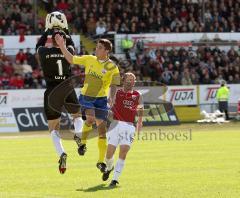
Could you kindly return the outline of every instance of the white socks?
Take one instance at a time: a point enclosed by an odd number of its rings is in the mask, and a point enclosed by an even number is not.
[[[114,160],[113,157],[110,159],[105,158],[107,159],[105,159],[107,168],[107,170],[111,170],[113,167]]]
[[[78,117],[74,119],[74,126],[75,134],[79,137],[80,137],[82,132],[83,126],[83,121],[81,117]]]
[[[60,136],[58,131],[54,130],[52,131],[51,132],[51,137],[57,153],[59,156],[60,157],[62,153],[63,153],[65,152],[62,144]]]
[[[123,169],[125,160],[123,160],[119,158],[116,164],[114,171],[113,180],[119,181],[118,180],[118,179]]]
[[[51,137],[57,153],[60,157],[61,155],[61,154],[65,152],[63,147],[59,132],[57,130],[53,130],[52,132],[51,130]],[[81,134],[83,126],[83,122],[82,118],[79,117],[74,119],[74,128],[75,133],[79,138],[81,135]]]

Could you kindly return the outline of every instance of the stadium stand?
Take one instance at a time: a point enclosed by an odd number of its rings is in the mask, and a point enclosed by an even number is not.
[[[121,0],[115,1],[110,0],[92,1],[85,0],[87,1],[69,1],[68,6],[68,12],[70,12],[73,20],[74,28],[79,32],[91,34],[96,34],[96,29],[98,29],[101,22],[106,29],[106,31],[114,31],[120,33],[144,33],[149,32],[153,33],[184,32],[232,32],[230,31],[239,32],[240,30],[240,25],[238,21],[240,21],[240,2],[231,0],[227,1],[221,0],[205,0],[205,10],[202,9],[202,5],[195,0],[188,1],[186,0],[147,0],[143,1],[133,0],[135,1],[129,0],[125,1]],[[75,8],[72,10],[69,8]]]
[[[120,60],[119,65],[120,64],[121,73],[129,71],[134,71],[138,81],[145,81],[146,86],[149,82],[153,81],[157,83],[162,83],[170,85],[212,84],[219,83],[220,80],[225,79],[229,84],[234,83],[240,83],[240,72],[239,68],[240,62],[240,47],[238,51],[231,49],[228,52],[222,51],[217,47],[211,49],[207,46],[203,47],[199,47],[196,51],[190,48],[187,49],[183,48],[178,49],[172,48],[171,50],[157,49],[146,49],[142,52],[139,53],[134,50],[127,51],[127,62]],[[0,89],[27,88],[39,88],[45,86],[42,76],[42,74],[34,55],[29,52],[24,52],[24,55],[17,55],[13,61],[10,57],[5,56],[3,50],[0,51],[0,73],[2,74],[0,77]],[[82,70],[74,66],[73,71],[74,75],[82,75]],[[18,80],[23,79],[23,84],[22,82],[16,85],[16,77]],[[27,57],[27,59],[19,59],[19,57]],[[14,73],[15,77],[10,77]],[[15,83],[11,83],[12,80]]]
[[[44,29],[42,28],[42,29],[38,31],[34,31],[34,15],[33,4],[31,0],[20,0],[16,1],[2,0],[0,6],[0,35],[28,35],[37,34],[41,33]],[[39,25],[40,28],[42,26],[43,28],[43,23],[41,26]]]
[[[143,1],[133,0],[120,0],[116,1],[108,0],[87,0],[83,1],[73,0],[69,0],[53,1],[50,0],[41,2],[45,4],[45,11],[62,10],[67,17],[73,33],[81,33],[92,36],[101,34],[105,32],[112,31],[120,33],[144,33],[149,32],[153,33],[186,32],[240,32],[240,1],[209,0],[205,0],[205,12],[203,15],[202,5],[196,0],[187,1],[185,0],[147,0]],[[211,47],[207,46],[201,46],[196,49],[188,48],[174,48],[170,49],[158,48],[151,48],[139,50],[135,48],[126,51],[127,65],[125,60],[119,62],[121,66],[121,72],[132,71],[136,74],[138,81],[144,81],[147,83],[151,81],[174,85],[204,84],[215,83],[224,78],[229,83],[240,83],[240,73],[239,69],[240,61],[240,47],[238,51],[232,48],[228,51],[222,51],[217,47]],[[9,57],[5,55],[4,50],[0,50],[0,89],[27,88],[39,88],[45,86],[40,68],[36,58],[36,54],[32,54],[29,49],[19,50],[15,57]],[[36,30],[34,32],[34,14],[32,0],[9,1],[3,0],[0,6],[0,35],[22,35],[41,34],[44,30],[44,18],[39,17]],[[74,66],[73,74],[82,74],[83,71]],[[82,45],[79,54],[89,54]],[[121,65],[123,61],[125,65]]]

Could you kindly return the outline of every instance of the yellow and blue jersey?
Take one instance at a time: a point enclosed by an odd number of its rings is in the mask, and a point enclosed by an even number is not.
[[[96,56],[90,55],[85,55],[83,56],[73,56],[73,64],[76,64],[81,65],[85,67],[85,78],[84,85],[81,91],[81,94],[85,96],[96,97],[107,97],[109,92],[110,86],[111,84],[118,85],[120,84],[120,76],[118,67],[109,59],[105,61],[98,60]]]

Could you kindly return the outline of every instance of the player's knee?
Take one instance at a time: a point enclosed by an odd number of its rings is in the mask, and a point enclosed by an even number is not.
[[[110,151],[109,153],[109,150],[106,154],[106,159],[111,159],[113,157],[114,151]]]
[[[101,137],[105,138],[106,136],[106,130],[104,129],[99,129],[98,127],[98,131],[99,137]]]
[[[129,150],[129,147],[123,147],[121,148],[120,149],[119,158],[123,159],[124,161],[126,157]]]
[[[54,123],[49,123],[48,126],[50,132],[54,130],[60,131],[58,130],[60,130],[60,127],[59,123],[52,122]]]
[[[107,129],[106,124],[105,122],[102,122],[97,126],[99,137],[106,137],[106,133]]]
[[[127,152],[120,152],[119,154],[119,158],[123,160],[127,159],[126,158]]]

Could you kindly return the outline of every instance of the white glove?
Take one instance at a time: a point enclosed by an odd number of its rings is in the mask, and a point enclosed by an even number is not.
[[[56,11],[51,13],[50,12],[51,24],[52,22],[52,27],[56,27],[64,29],[64,28],[68,29],[68,26],[66,17],[63,13]]]
[[[67,20],[65,15],[63,15],[64,27],[66,29],[68,29],[68,25]]]
[[[45,20],[45,30],[46,32],[48,28],[49,30],[49,19],[50,15],[48,13]]]
[[[50,20],[51,14],[47,14],[45,22],[45,31],[48,29],[52,29],[53,27],[53,19],[50,24]]]

